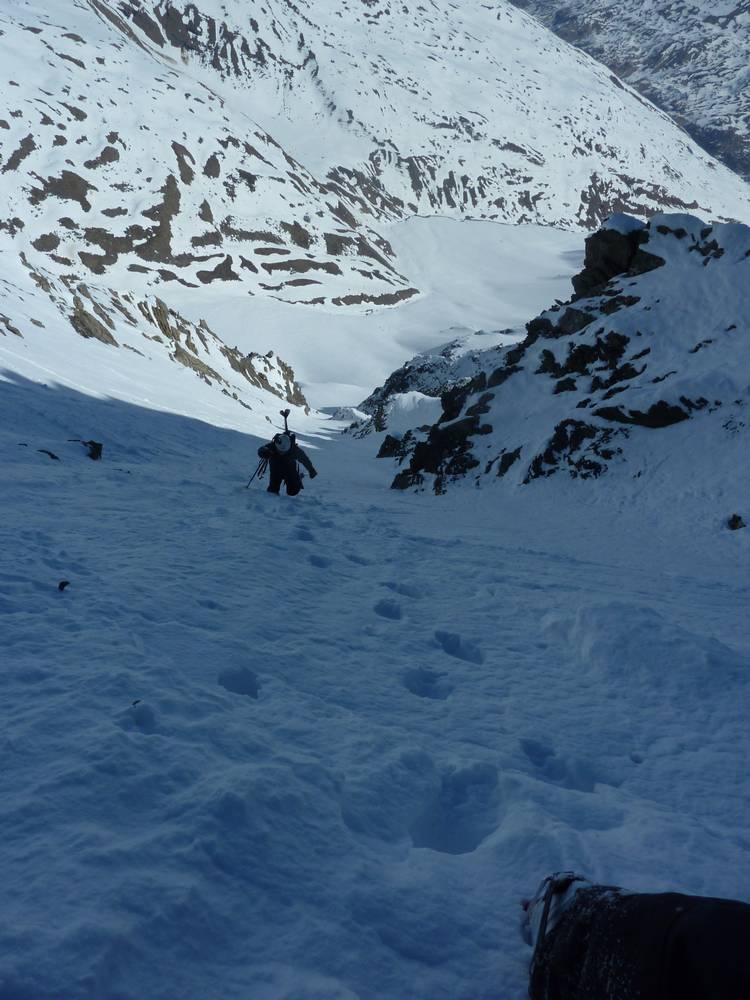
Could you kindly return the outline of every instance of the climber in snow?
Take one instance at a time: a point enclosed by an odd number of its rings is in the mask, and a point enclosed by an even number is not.
[[[534,899],[524,901],[523,932],[532,949],[529,996],[533,1000],[743,1000],[750,996],[750,905],[739,901],[672,893],[632,893],[617,887],[595,884],[569,871],[545,877]]]
[[[269,479],[268,492],[279,494],[282,483],[286,483],[287,495],[296,496],[303,487],[302,478],[298,468],[298,463],[304,466],[311,479],[316,477],[317,473],[310,459],[296,441],[295,434],[287,430],[276,434],[271,441],[258,449],[258,454],[261,460],[267,460],[269,467]]]

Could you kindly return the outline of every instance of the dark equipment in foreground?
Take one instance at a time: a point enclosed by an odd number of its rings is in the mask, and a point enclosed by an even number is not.
[[[298,463],[304,466],[312,480],[318,474],[309,458],[297,443],[295,434],[288,429],[288,419],[290,409],[279,411],[284,419],[284,432],[276,434],[272,440],[257,450],[261,461],[248,482],[248,488],[255,478],[263,478],[267,467],[270,468],[268,492],[279,494],[282,483],[286,483],[287,495],[296,496],[303,488],[302,476],[298,467]]]
[[[529,997],[533,1000],[749,1000],[750,992],[750,905],[738,901],[673,893],[632,893],[617,887],[593,884],[579,875],[567,872],[546,877],[533,900],[525,903],[524,933],[534,949],[530,973]]]

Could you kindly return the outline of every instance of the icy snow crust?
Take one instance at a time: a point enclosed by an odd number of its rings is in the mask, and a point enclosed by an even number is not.
[[[320,474],[296,500],[243,489],[260,439],[179,416],[7,375],[0,387],[0,455],[3,471],[0,582],[5,718],[0,795],[4,903],[0,937],[0,993],[21,1000],[103,1000],[383,998],[523,1000],[530,950],[520,935],[520,902],[549,870],[572,867],[597,880],[643,890],[677,889],[750,899],[748,856],[747,702],[749,681],[747,531],[727,532],[721,516],[749,487],[745,450],[729,456],[699,434],[677,442],[684,455],[696,447],[695,478],[675,476],[680,459],[632,487],[554,477],[518,491],[407,495],[386,490],[385,466],[364,459],[362,442],[302,435]],[[93,463],[73,437],[103,441],[104,460]]]

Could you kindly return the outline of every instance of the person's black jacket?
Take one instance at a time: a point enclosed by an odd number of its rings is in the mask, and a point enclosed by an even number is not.
[[[286,490],[288,495],[293,496],[297,495],[303,487],[302,480],[298,470],[298,463],[304,466],[311,478],[315,478],[317,472],[308,456],[296,442],[293,436],[289,435],[291,439],[291,446],[287,452],[280,452],[273,441],[258,448],[258,456],[269,461],[269,492],[279,493],[282,483],[286,483]]]

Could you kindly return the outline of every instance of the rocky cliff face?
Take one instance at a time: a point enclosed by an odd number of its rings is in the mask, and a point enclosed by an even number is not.
[[[399,466],[393,485],[399,488],[430,488],[442,493],[452,481],[486,483],[500,479],[519,485],[562,473],[574,478],[595,478],[612,469],[638,478],[655,458],[670,453],[670,429],[689,420],[699,425],[704,447],[711,448],[728,436],[748,434],[750,329],[746,290],[750,285],[750,228],[740,225],[709,225],[694,216],[660,215],[646,225],[628,217],[615,217],[587,240],[585,269],[574,279],[575,296],[529,322],[525,339],[504,351],[501,364],[443,393],[441,418],[428,428],[385,437],[379,455],[396,460]]]
[[[680,3],[656,4],[649,0],[639,0],[624,5],[606,0],[579,0],[575,4],[546,0],[514,0],[516,5],[534,15],[561,38],[577,46],[607,66],[678,121],[700,145],[731,168],[750,180],[750,71],[747,64],[750,47],[750,2],[746,0],[729,4],[708,0]]]

